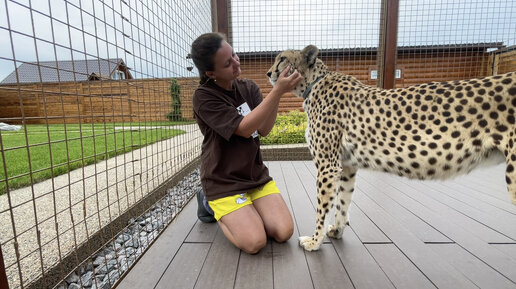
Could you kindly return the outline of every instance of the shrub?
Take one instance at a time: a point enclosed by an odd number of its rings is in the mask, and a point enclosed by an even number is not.
[[[180,86],[176,78],[171,78],[170,83],[170,93],[172,100],[172,111],[167,114],[166,116],[169,121],[181,121],[183,120],[181,108],[180,90]]]
[[[278,115],[276,120],[275,125],[272,130],[267,137],[261,138],[261,144],[269,145],[272,144],[292,144],[305,143],[305,132],[307,125],[307,118],[305,113],[295,110],[288,113],[289,114]]]

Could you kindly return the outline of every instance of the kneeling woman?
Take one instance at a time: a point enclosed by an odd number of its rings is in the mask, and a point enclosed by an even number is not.
[[[227,238],[237,247],[250,254],[258,253],[266,244],[268,236],[279,242],[286,242],[293,234],[293,220],[288,208],[262,160],[258,135],[265,136],[270,132],[276,119],[280,98],[284,93],[292,91],[302,78],[298,72],[287,75],[289,68],[285,69],[268,95],[264,100],[258,85],[250,80],[238,78],[241,72],[239,59],[222,34],[216,33],[208,33],[200,36],[192,43],[191,56],[200,74],[200,84],[193,96],[194,114],[198,125],[204,137],[202,146],[201,165],[201,182],[207,202],[203,202],[201,196],[199,204],[201,210],[205,209],[214,211],[214,217]]]

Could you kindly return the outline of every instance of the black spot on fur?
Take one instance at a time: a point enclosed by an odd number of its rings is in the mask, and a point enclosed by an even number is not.
[[[508,130],[508,128],[504,125],[500,125],[496,127],[496,131],[497,130],[501,132],[504,132]]]
[[[469,128],[472,124],[472,122],[470,121],[466,122],[463,124],[464,129],[465,128]]]
[[[503,79],[501,82],[506,85],[511,83],[512,81],[512,79],[510,78],[505,78],[507,79]]]

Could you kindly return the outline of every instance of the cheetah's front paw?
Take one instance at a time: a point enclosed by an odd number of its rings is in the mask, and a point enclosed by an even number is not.
[[[311,237],[307,236],[302,236],[300,237],[299,238],[299,244],[307,251],[315,251],[319,249],[320,245],[320,243],[315,240]]]
[[[342,236],[344,229],[344,227],[340,228],[334,225],[330,225],[329,224],[327,233],[328,237],[330,237],[336,239],[340,239]]]

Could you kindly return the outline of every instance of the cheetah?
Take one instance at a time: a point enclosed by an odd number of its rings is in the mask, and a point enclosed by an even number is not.
[[[305,137],[317,171],[317,213],[316,228],[313,235],[300,237],[298,242],[307,251],[318,250],[325,235],[324,221],[331,207],[335,207],[335,223],[328,227],[327,236],[340,239],[348,222],[348,211],[354,189],[355,177],[358,169],[373,169],[422,180],[433,179],[443,179],[469,172],[480,165],[506,162],[506,183],[513,202],[516,205],[516,131],[515,120],[516,98],[516,72],[476,79],[444,82],[435,82],[394,89],[382,89],[365,85],[352,76],[330,71],[318,57],[318,47],[310,45],[302,50],[286,50],[278,54],[273,65],[266,73],[273,86],[280,74],[289,65],[292,71],[297,70],[305,79],[292,91],[296,96],[304,98],[303,107],[309,119]]]

